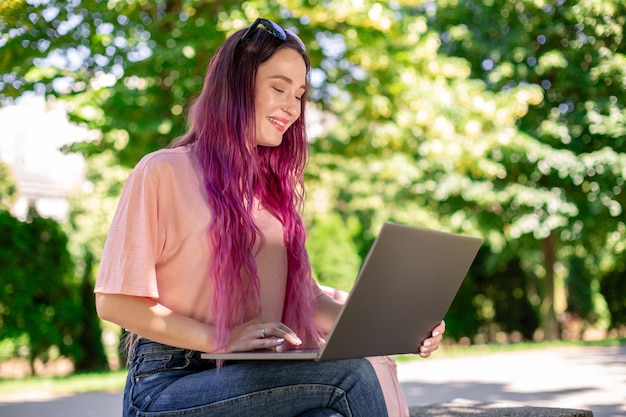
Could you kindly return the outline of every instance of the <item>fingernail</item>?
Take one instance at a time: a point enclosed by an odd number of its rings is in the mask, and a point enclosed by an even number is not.
[[[295,339],[295,343],[298,344],[302,344],[302,342],[300,338],[296,337]]]
[[[278,338],[277,340],[276,338],[276,343],[279,344],[280,344],[284,343],[285,339],[283,338]]]
[[[437,337],[440,333],[439,331],[434,331],[432,334],[433,337]]]
[[[423,345],[420,349],[421,352],[426,352],[429,350],[424,346]]]
[[[425,341],[424,343],[423,341],[423,346],[430,346],[431,344],[431,342],[429,341]]]

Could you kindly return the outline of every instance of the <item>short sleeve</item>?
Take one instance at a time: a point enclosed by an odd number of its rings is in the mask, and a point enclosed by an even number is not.
[[[145,161],[141,161],[131,173],[124,186],[105,244],[96,281],[95,292],[159,298],[155,267],[162,239],[159,226],[158,187],[158,173]]]
[[[326,294],[325,287],[320,285],[311,275],[311,284],[313,288],[313,293],[315,298],[319,297],[321,295]]]

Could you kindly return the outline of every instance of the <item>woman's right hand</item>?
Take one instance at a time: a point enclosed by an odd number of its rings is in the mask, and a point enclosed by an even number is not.
[[[230,342],[227,350],[230,352],[243,351],[247,351],[263,349],[273,349],[281,345],[286,342],[296,346],[302,345],[302,341],[298,337],[294,331],[284,324],[279,322],[265,322],[258,319],[254,319],[235,327],[231,333]]]

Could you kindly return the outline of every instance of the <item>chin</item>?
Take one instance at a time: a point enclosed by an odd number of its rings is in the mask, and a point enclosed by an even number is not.
[[[277,147],[281,145],[282,143],[282,138],[278,139],[272,140],[257,140],[257,144],[258,146],[271,147]]]

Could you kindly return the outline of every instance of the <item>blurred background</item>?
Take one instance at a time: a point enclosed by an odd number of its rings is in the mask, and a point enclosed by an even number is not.
[[[121,329],[97,320],[92,290],[105,237],[126,175],[142,155],[165,146],[185,130],[185,110],[199,92],[208,60],[227,36],[262,15],[299,34],[313,60],[312,87],[307,112],[311,150],[306,179],[308,197],[304,215],[309,232],[308,246],[316,278],[323,284],[349,290],[363,258],[382,223],[387,220],[483,237],[485,242],[446,319],[448,344],[459,346],[569,340],[622,340],[626,335],[626,226],[624,218],[626,163],[626,46],[624,38],[625,0],[483,0],[311,1],[87,0],[1,0],[0,11],[0,378],[120,368],[117,350]]]

